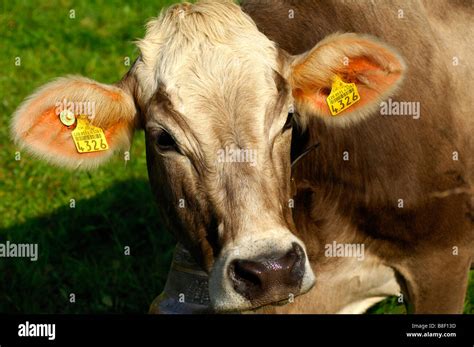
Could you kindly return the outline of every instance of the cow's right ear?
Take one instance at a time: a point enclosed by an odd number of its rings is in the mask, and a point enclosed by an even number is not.
[[[108,159],[115,151],[129,148],[137,122],[137,113],[133,98],[123,82],[119,85],[105,85],[92,80],[81,77],[64,77],[56,80],[43,86],[23,102],[14,114],[11,126],[11,133],[16,142],[23,148],[42,159],[62,167],[87,169],[96,167]],[[61,120],[59,114],[62,109],[76,110],[75,117],[80,113],[88,115],[88,124],[102,129],[105,138],[109,149],[80,153],[73,139],[72,132],[78,122],[67,126]]]

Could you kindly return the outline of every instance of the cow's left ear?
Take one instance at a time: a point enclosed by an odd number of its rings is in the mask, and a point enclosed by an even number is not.
[[[288,79],[292,88],[292,92],[303,126],[311,115],[319,116],[329,123],[339,125],[345,125],[362,120],[375,112],[379,107],[380,102],[395,92],[402,82],[406,68],[404,61],[393,49],[375,38],[364,35],[347,33],[345,34],[334,34],[321,41],[311,50],[303,54],[291,58],[288,73]],[[345,83],[355,83],[359,95],[354,98],[356,102],[346,98],[335,104],[332,113],[327,100],[331,92],[338,92],[331,89],[336,78]],[[347,108],[346,101],[350,103]]]

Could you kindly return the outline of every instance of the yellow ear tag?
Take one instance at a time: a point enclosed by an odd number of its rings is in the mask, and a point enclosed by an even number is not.
[[[107,142],[105,135],[102,129],[94,126],[90,124],[88,118],[85,116],[78,116],[77,119],[77,124],[76,128],[72,132],[72,136],[78,152],[81,153],[87,153],[107,150],[109,148]]]
[[[360,100],[360,96],[357,89],[355,83],[347,83],[343,82],[341,78],[336,75],[333,79],[332,88],[330,93],[327,99],[327,103],[329,107],[331,114],[334,116],[347,109]]]

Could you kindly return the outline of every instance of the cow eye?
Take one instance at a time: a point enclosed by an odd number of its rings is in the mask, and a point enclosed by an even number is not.
[[[294,113],[289,111],[287,119],[284,126],[282,130],[282,132],[286,132],[284,131],[291,129],[293,125]]]
[[[156,142],[160,150],[165,151],[173,150],[177,151],[178,149],[176,142],[172,136],[166,131],[162,129],[161,129],[157,136],[157,138]]]

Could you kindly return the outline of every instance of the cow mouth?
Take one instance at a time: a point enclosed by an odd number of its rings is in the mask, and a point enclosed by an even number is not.
[[[244,314],[247,313],[260,313],[258,312],[266,307],[279,307],[287,305],[290,305],[294,303],[294,299],[307,293],[313,288],[315,284],[313,283],[310,287],[304,290],[300,289],[298,293],[294,294],[294,295],[291,299],[288,294],[283,298],[281,300],[277,300],[270,302],[263,303],[257,304],[251,308],[242,310],[240,312]]]
[[[247,309],[235,311],[235,312],[239,312],[243,314],[259,314],[261,310],[267,307],[279,307],[287,305],[292,305],[290,304],[294,303],[292,299],[286,298],[281,300],[272,302],[264,303],[261,304]],[[294,295],[294,298],[306,294],[312,287],[307,290]]]
[[[156,314],[185,314],[196,313],[200,314],[205,313],[258,313],[258,310],[266,306],[280,306],[292,303],[294,298],[306,293],[311,287],[304,290],[301,288],[295,288],[293,294],[287,291],[282,291],[278,293],[271,293],[258,300],[249,300],[250,307],[229,307],[224,310],[213,308],[210,300],[209,291],[209,275],[200,268],[186,249],[182,245],[178,244],[175,250],[172,263],[163,292],[154,300],[150,307],[149,313]]]

